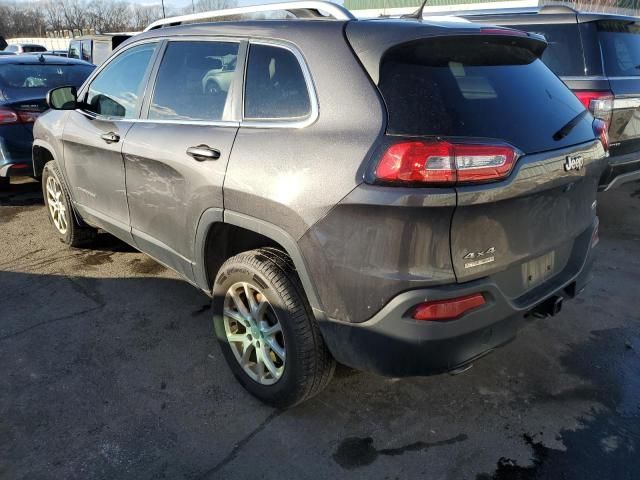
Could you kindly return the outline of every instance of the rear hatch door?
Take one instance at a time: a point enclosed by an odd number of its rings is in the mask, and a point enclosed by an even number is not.
[[[436,136],[454,142],[479,142],[512,145],[520,155],[509,177],[493,183],[456,186],[458,198],[451,225],[451,255],[457,280],[463,282],[493,274],[502,274],[501,288],[516,297],[562,271],[576,252],[574,247],[579,237],[589,231],[595,220],[595,199],[598,180],[604,166],[604,149],[593,133],[593,119],[572,92],[539,59],[540,49],[531,47],[531,42],[499,35],[465,35],[434,38],[396,48],[383,59],[379,86],[389,111],[388,135]],[[578,256],[585,257],[588,249],[583,249]]]

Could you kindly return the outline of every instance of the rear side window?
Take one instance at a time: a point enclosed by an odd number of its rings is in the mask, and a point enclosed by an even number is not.
[[[640,76],[640,26],[638,23],[617,21],[599,21],[597,24],[598,36],[600,41],[604,63],[605,71],[608,76]]]
[[[584,60],[578,25],[576,22],[569,24],[518,25],[513,27],[526,31],[538,34],[543,35],[548,42],[548,46],[544,52],[542,58],[543,62],[553,71],[558,75],[565,76],[581,76],[585,74],[585,69]]]
[[[246,77],[244,113],[244,118],[257,120],[266,119],[298,119],[308,117],[311,112],[311,103],[304,75],[301,66],[296,57],[290,50],[280,47],[268,45],[252,44],[250,48]]]
[[[223,118],[237,64],[238,44],[227,42],[170,42],[165,52],[158,74],[154,93],[148,117],[152,119],[217,121]]]
[[[590,117],[586,114],[569,133],[559,138],[555,134],[584,110],[583,106],[558,78],[527,47],[514,45],[515,40],[478,38],[466,37],[441,38],[416,42],[394,48],[382,58],[379,87],[388,109],[388,133],[417,136],[478,137],[502,140],[528,153],[554,149],[587,141],[594,138]]]
[[[104,116],[119,118],[133,118],[137,116],[138,103],[143,92],[145,75],[157,44],[143,44],[128,49],[113,59],[96,77],[90,85],[86,101],[89,106],[89,110]]]

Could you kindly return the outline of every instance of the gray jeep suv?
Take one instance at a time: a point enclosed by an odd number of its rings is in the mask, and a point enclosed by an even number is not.
[[[41,175],[50,219],[61,239],[73,247],[92,241],[98,227],[139,248],[212,296],[215,331],[228,365],[245,388],[264,401],[284,408],[318,393],[330,381],[336,361],[356,368],[391,376],[423,375],[456,370],[513,338],[524,317],[557,313],[563,299],[575,296],[585,286],[597,237],[596,189],[606,162],[606,129],[539,59],[547,43],[541,37],[507,29],[446,20],[439,23],[413,19],[360,21],[339,6],[314,1],[289,9],[303,19],[223,22],[154,28],[125,42],[79,89],[60,88],[49,92],[51,111],[36,121],[33,166]],[[309,4],[334,14],[319,17]]]

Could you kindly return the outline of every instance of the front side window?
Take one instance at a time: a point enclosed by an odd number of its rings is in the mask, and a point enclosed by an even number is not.
[[[128,49],[113,59],[97,76],[90,85],[86,100],[89,110],[100,115],[118,118],[133,118],[137,116],[138,103],[141,99],[144,88],[145,75],[156,47],[155,42],[136,46]]]
[[[251,44],[250,49],[246,76],[244,118],[257,120],[298,119],[308,117],[311,112],[311,102],[307,86],[300,63],[294,54],[290,50],[280,47],[269,45]]]
[[[239,44],[230,42],[202,42],[180,41],[169,43],[165,52],[159,69],[153,96],[148,116],[148,119],[163,120],[218,121],[223,119],[236,69]]]

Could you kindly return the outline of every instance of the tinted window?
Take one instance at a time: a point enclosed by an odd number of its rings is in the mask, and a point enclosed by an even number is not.
[[[0,83],[4,88],[49,89],[64,85],[73,85],[79,87],[90,74],[93,70],[93,67],[82,65],[23,64],[2,64],[0,67]]]
[[[73,58],[79,59],[80,57],[80,50],[81,42],[73,41],[71,41],[69,46],[68,57]]]
[[[222,119],[237,64],[238,44],[219,42],[170,42],[166,50],[159,70],[149,114],[149,119],[171,119],[216,121]]]
[[[616,21],[602,21],[597,23],[598,34],[600,41],[606,74],[610,76],[640,76],[640,25],[636,23]]]
[[[388,132],[394,134],[417,135],[432,135],[493,138],[505,141],[528,153],[558,148],[591,140],[593,136],[590,116],[586,115],[566,136],[555,141],[554,134],[584,110],[583,106],[558,78],[528,49],[511,45],[514,40],[475,40],[449,37],[416,43],[394,49],[383,58],[379,86],[388,109]]]
[[[47,51],[45,47],[36,45],[28,45],[23,47],[24,54],[25,53],[43,52]]]
[[[542,57],[543,62],[558,75],[567,76],[580,76],[585,75],[585,68],[578,26],[575,22],[571,24],[520,25],[514,26],[515,28],[542,35],[546,38],[548,45]]]
[[[245,92],[244,117],[250,119],[274,119],[307,117],[310,113],[311,105],[306,83],[300,64],[292,52],[283,48],[256,44],[250,46]]]
[[[82,42],[82,60],[84,60],[90,62],[91,60],[91,50],[92,42],[89,40],[87,40]]]
[[[155,44],[145,44],[130,48],[113,59],[98,75],[91,83],[87,97],[87,102],[91,111],[104,116],[131,118],[136,116],[138,103],[144,88],[143,80],[151,58],[155,49]]]

